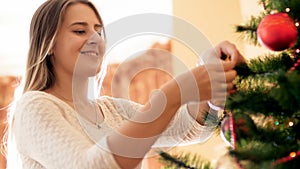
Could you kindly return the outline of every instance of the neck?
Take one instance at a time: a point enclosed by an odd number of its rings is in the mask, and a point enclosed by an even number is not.
[[[74,76],[75,77],[69,76],[68,77],[65,73],[64,77],[63,75],[57,77],[55,85],[50,89],[49,88],[48,92],[53,94],[66,102],[71,106],[72,106],[77,113],[82,117],[83,117],[93,123],[97,124],[101,121],[103,120],[103,116],[99,116],[99,113],[97,113],[97,109],[98,109],[95,104],[88,99],[88,77]]]
[[[71,88],[74,101],[77,102],[79,102],[84,103],[88,101],[88,79],[87,77],[81,78],[83,77],[74,77],[73,79]]]
[[[88,78],[74,77],[73,80],[72,92],[73,96],[73,101],[74,107],[79,115],[83,117],[91,122],[96,124],[97,126],[101,120],[102,121],[103,117],[102,119],[103,116],[100,117],[98,112],[97,109],[99,109],[94,103],[90,101],[90,100],[88,97]]]
[[[72,103],[77,102],[86,103],[88,100],[88,95],[87,97],[88,91],[88,78],[72,77],[64,76],[66,77],[61,78],[57,77],[55,85],[49,90],[49,91],[61,99],[67,102]]]

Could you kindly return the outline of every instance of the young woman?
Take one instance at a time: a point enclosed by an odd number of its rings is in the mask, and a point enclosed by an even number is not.
[[[178,76],[153,93],[145,105],[140,105],[127,100],[108,97],[101,97],[93,101],[87,98],[88,86],[88,78],[99,73],[103,76],[106,68],[104,60],[105,46],[105,40],[103,24],[101,18],[93,4],[86,0],[48,0],[38,8],[32,19],[30,31],[30,46],[28,56],[24,90],[23,96],[18,100],[9,132],[11,140],[7,145],[12,146],[14,141],[16,147],[18,158],[10,159],[10,149],[8,149],[8,168],[17,164],[24,168],[78,168],[82,169],[101,168],[105,169],[112,168],[133,168],[137,167],[150,149],[156,146],[176,145],[181,142],[207,139],[214,127],[206,126],[202,117],[209,109],[207,102],[213,98],[220,99],[233,88],[232,81],[237,73],[232,69],[242,57],[233,44],[226,42],[221,43],[212,50],[204,54],[207,58],[220,58],[222,53],[231,56],[232,60],[227,62],[218,59],[219,64],[211,64],[198,66]],[[186,104],[197,101],[197,104]]]

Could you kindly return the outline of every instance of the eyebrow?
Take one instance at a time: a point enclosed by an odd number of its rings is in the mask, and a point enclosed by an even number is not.
[[[88,26],[87,25],[89,24],[86,22],[76,22],[72,23],[69,27],[76,25]],[[104,26],[101,24],[96,24],[93,26],[101,28]]]

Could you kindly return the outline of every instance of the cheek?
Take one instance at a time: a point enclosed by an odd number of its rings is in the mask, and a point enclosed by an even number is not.
[[[81,49],[85,41],[74,38],[69,38],[67,39],[63,39],[59,41],[55,44],[54,52],[55,58],[55,66],[59,66],[63,68],[64,69],[68,69],[68,71],[73,71],[75,65],[78,57],[80,53],[80,49]]]

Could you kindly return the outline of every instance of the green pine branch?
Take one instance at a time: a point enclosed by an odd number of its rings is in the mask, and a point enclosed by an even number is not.
[[[299,65],[295,71],[290,71],[291,67],[295,66],[296,61],[300,56],[294,50],[300,47],[300,38],[298,38],[295,46],[282,52],[272,53],[257,57],[241,64],[237,65],[235,69],[238,75],[234,82],[236,89],[234,93],[229,96],[226,102],[226,109],[224,112],[232,112],[235,126],[236,142],[236,149],[229,150],[229,154],[235,158],[245,169],[284,169],[288,168],[295,169],[300,167],[300,157],[294,158],[274,166],[273,162],[284,157],[288,157],[291,152],[296,152],[300,150],[300,75]],[[245,25],[236,25],[236,31],[243,38],[253,45],[260,46],[256,32],[259,24],[264,17],[274,12],[287,12],[290,17],[299,22],[300,20],[300,0],[259,0],[259,3],[264,7],[264,11],[257,16],[252,16]],[[206,164],[201,157],[195,157],[189,154],[183,154],[176,156],[172,156],[166,153],[161,152],[162,161],[167,162],[166,168],[198,168],[201,163]],[[204,117],[210,122],[209,125],[215,125],[220,121],[213,117]],[[221,130],[228,140],[233,134],[227,127],[226,131]],[[208,163],[207,168],[212,168]],[[300,26],[297,31],[300,32]]]
[[[294,62],[294,59],[290,56],[291,54],[287,52],[281,52],[283,53],[275,54],[266,54],[252,59],[245,63],[240,64],[236,66],[236,70],[239,76],[243,77],[251,75],[255,75],[259,74],[276,72],[276,71],[280,70],[280,69],[285,71],[292,67]]]
[[[236,150],[231,150],[229,151],[230,155],[232,155],[236,157],[238,157],[239,161],[248,160],[250,160],[255,163],[260,163],[266,161],[271,161],[275,159],[277,159],[286,155],[286,154],[282,152],[284,149],[275,145],[276,144],[271,144],[259,141],[260,140],[255,140],[251,141],[240,139],[239,143],[244,145],[241,146],[240,144],[239,146]]]
[[[300,5],[300,1],[298,0],[260,0],[260,4],[264,6],[265,12],[269,14],[270,13],[274,11],[281,12],[287,12],[286,9],[289,8],[290,10],[288,11],[289,15],[290,16],[295,19],[300,18],[300,11],[299,7]]]
[[[241,139],[239,142],[241,144],[245,144],[242,146],[238,145],[240,146],[235,150],[230,150],[229,153],[232,157],[233,156],[238,159],[238,160],[245,168],[258,169],[264,169],[262,168],[270,169],[272,165],[273,162],[284,157],[285,157],[289,156],[290,152],[297,151],[299,150],[294,148],[297,146],[292,147],[281,145],[277,145],[275,142],[271,143],[267,143],[262,141],[256,140],[254,140],[250,141]],[[299,157],[294,159],[292,160],[296,160],[291,163],[298,163],[299,166]],[[287,168],[286,164],[285,167]]]
[[[283,109],[294,112],[299,111],[300,111],[300,76],[299,72],[295,71],[291,72],[292,73],[281,72],[281,74],[278,79],[278,83],[277,87],[273,89],[270,93],[270,94],[274,99],[278,101],[278,103]]]
[[[164,168],[165,169],[212,169],[212,166],[208,160],[204,159],[200,156],[195,154],[193,155],[189,153],[182,153],[178,155],[174,156],[171,155],[165,152],[161,151],[160,154],[160,161],[165,165]]]
[[[286,122],[281,119],[276,119],[272,117],[263,117],[251,116],[254,118],[258,118],[260,119],[259,123],[258,121],[254,122],[251,117],[244,113],[245,114],[235,114],[234,119],[236,136],[237,136],[236,148],[234,151],[233,149],[229,151],[230,155],[235,157],[242,164],[247,168],[267,168],[276,160],[289,155],[290,152],[295,152],[299,151],[300,142],[298,142],[299,136],[298,132],[300,127],[299,119],[292,118],[295,125],[287,127],[288,122],[290,120],[283,118]],[[230,133],[226,135],[230,135]]]
[[[300,104],[300,81],[299,74],[295,71],[289,74],[285,73],[293,66],[294,61],[286,51],[277,55],[268,55],[257,57],[256,59],[252,59],[246,63],[238,65],[236,68],[238,75],[234,82],[237,91],[227,99],[226,108],[233,111],[246,112],[256,114],[263,114],[276,116],[283,112],[291,114],[297,110],[299,110]]]
[[[278,106],[278,102],[273,99],[267,94],[263,92],[259,91],[237,91],[236,93],[228,98],[226,104],[226,109],[230,110],[234,113],[243,113],[248,112],[246,113],[257,115],[261,114],[265,114],[267,116],[283,112],[280,106]]]
[[[252,15],[250,19],[246,24],[242,25],[237,25],[235,31],[239,33],[240,33],[242,39],[249,41],[249,43],[254,45],[256,46],[260,46],[260,43],[259,45],[256,31],[260,22],[265,15],[264,13],[261,13],[261,16],[257,17],[253,16]]]
[[[298,70],[290,71],[290,68],[294,65],[295,61],[291,56],[291,52],[288,50],[275,55],[271,54],[260,56],[236,67],[238,75],[234,82],[236,87],[236,92],[229,97],[226,103],[226,108],[233,113],[237,139],[236,142],[236,150],[229,150],[229,154],[237,159],[244,168],[259,169],[264,168],[269,169],[274,161],[284,157],[288,156],[290,152],[297,152],[300,148],[300,88],[300,74]],[[274,168],[295,168],[297,163],[299,166],[300,157],[286,163],[274,166]],[[290,121],[294,125],[289,126]],[[229,132],[226,136],[230,136]]]

